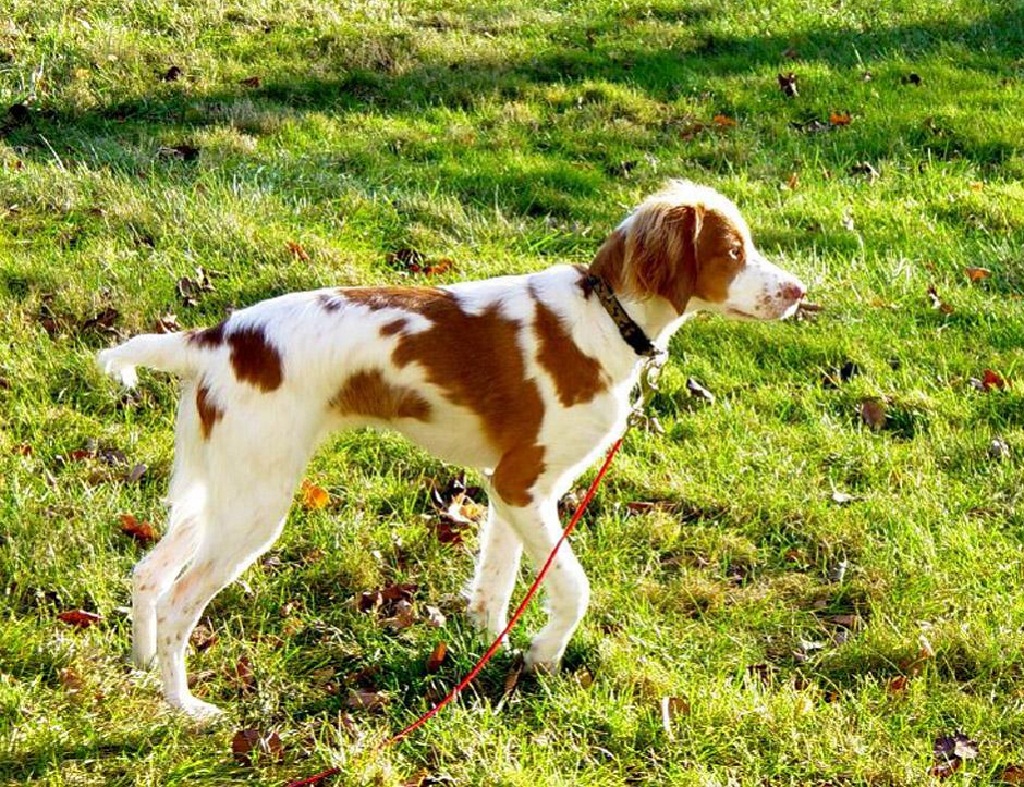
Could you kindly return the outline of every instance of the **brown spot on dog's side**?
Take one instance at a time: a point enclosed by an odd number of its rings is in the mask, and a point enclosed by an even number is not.
[[[233,331],[226,339],[231,347],[231,363],[236,377],[239,381],[246,382],[264,392],[270,392],[278,388],[282,381],[282,361],[279,351],[267,340],[263,328],[256,326],[252,326]]]
[[[382,336],[392,336],[403,331],[406,327],[407,323],[405,319],[398,319],[390,322],[381,327],[380,332]]]
[[[454,295],[448,291],[435,288],[396,288],[400,307],[418,313],[432,323],[428,329],[399,336],[392,358],[399,368],[415,363],[423,368],[428,382],[440,389],[451,403],[471,410],[479,417],[485,437],[500,459],[495,469],[504,465],[501,487],[495,487],[502,498],[515,505],[525,505],[532,499],[530,489],[543,468],[539,463],[530,468],[519,467],[526,458],[538,456],[537,440],[544,413],[544,406],[536,381],[527,378],[524,354],[518,339],[522,326],[520,322],[503,316],[499,305],[491,305],[478,315],[465,312]],[[383,297],[378,289],[369,299],[396,297],[390,290]]]
[[[200,430],[204,440],[208,440],[215,424],[223,417],[224,413],[212,400],[209,390],[202,381],[198,386],[196,392],[196,404],[200,422]]]
[[[337,293],[349,301],[360,304],[373,311],[392,308],[425,314],[427,310],[436,309],[438,303],[451,301],[453,297],[450,292],[436,287],[422,286],[396,286],[394,287],[354,287],[338,288]]]
[[[539,363],[552,378],[561,404],[566,407],[589,402],[600,393],[607,389],[607,381],[601,365],[596,358],[586,355],[573,340],[569,332],[557,314],[541,302],[531,288],[531,296],[535,302],[535,314],[534,329],[539,345],[537,357]]]
[[[188,333],[188,341],[197,346],[208,349],[220,346],[224,342],[225,320],[213,327]]]
[[[543,460],[545,453],[544,447],[534,444],[520,446],[506,453],[496,467],[491,478],[493,489],[503,500],[512,505],[522,507],[532,502],[531,488],[545,468]]]
[[[379,418],[386,420],[398,418],[409,418],[424,421],[429,419],[431,410],[429,402],[418,393],[409,388],[393,385],[386,380],[380,369],[358,371],[349,377],[340,391],[330,402],[331,406],[343,415],[354,415]]]

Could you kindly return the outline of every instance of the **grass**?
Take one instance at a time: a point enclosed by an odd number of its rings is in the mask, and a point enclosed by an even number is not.
[[[0,782],[57,785],[280,783],[338,764],[341,784],[663,785],[914,785],[935,782],[935,739],[961,731],[979,744],[950,783],[1019,783],[1024,756],[1024,602],[1020,596],[1024,512],[1024,186],[1024,13],[1016,0],[943,0],[551,2],[413,1],[370,3],[97,0],[86,4],[8,1],[0,27],[0,451]],[[366,747],[402,727],[467,670],[484,646],[451,608],[441,630],[421,622],[397,632],[351,603],[360,591],[413,581],[415,611],[447,603],[470,575],[475,535],[463,545],[441,544],[431,528],[430,485],[457,473],[392,435],[346,434],[317,456],[307,476],[331,495],[327,508],[299,505],[274,552],[216,599],[205,616],[217,643],[189,659],[201,695],[230,709],[228,723],[204,732],[165,711],[154,679],[127,668],[129,571],[143,550],[119,530],[123,512],[159,524],[170,465],[175,383],[154,374],[128,399],[93,368],[94,351],[173,313],[182,328],[212,324],[230,308],[303,287],[423,279],[400,268],[404,248],[455,265],[432,279],[451,281],[588,261],[610,226],[669,175],[711,183],[738,201],[765,252],[802,276],[823,308],[817,319],[768,326],[699,318],[678,335],[655,407],[666,434],[632,433],[574,543],[593,581],[593,604],[559,675],[526,683],[501,699],[512,656],[503,653],[462,700],[399,746],[375,756]],[[284,755],[236,763],[229,742],[242,727],[280,734]],[[352,687],[387,692],[382,710],[350,709]],[[871,430],[857,411],[866,399],[886,402],[886,428]],[[55,617],[74,608],[101,613],[98,625],[76,630]],[[425,656],[442,639],[452,651],[438,674],[426,674]],[[974,389],[986,368],[1011,381],[1007,391]],[[533,608],[512,642],[521,648],[542,618]],[[712,407],[688,395],[691,376],[718,396]],[[659,709],[664,696],[685,699],[666,730]],[[201,266],[212,288],[183,301],[180,280],[202,283]],[[775,76],[794,71],[800,96],[785,97]],[[859,372],[834,386],[824,380],[849,361]],[[967,266],[988,268],[989,278],[969,282]],[[850,113],[850,124],[828,128],[831,113]],[[991,440],[1005,443],[1007,458],[990,455]],[[932,308],[929,285],[949,309]],[[243,655],[255,676],[236,674]]]

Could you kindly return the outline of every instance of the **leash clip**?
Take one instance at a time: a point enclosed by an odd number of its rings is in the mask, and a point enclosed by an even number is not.
[[[640,372],[638,383],[638,394],[627,420],[627,428],[637,427],[660,434],[666,433],[656,416],[647,414],[646,410],[655,393],[659,390],[659,380],[662,369],[668,358],[668,352],[660,350],[645,360]]]

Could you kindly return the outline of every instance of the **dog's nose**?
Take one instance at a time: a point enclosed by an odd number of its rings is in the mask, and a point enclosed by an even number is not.
[[[782,285],[781,290],[781,295],[785,300],[794,302],[799,301],[806,295],[806,289],[802,283],[795,281],[791,281]]]

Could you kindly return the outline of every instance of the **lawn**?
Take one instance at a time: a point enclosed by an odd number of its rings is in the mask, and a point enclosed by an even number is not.
[[[835,785],[1024,784],[1024,153],[1024,9],[1017,0],[676,0],[295,2],[220,0],[4,0],[0,27],[0,783],[58,785],[283,784],[337,765],[328,785]],[[229,710],[225,722],[202,730],[162,705],[155,676],[130,669],[129,572],[163,524],[177,383],[154,372],[128,395],[94,368],[95,351],[137,332],[210,326],[232,309],[289,291],[334,284],[456,281],[587,261],[626,211],[671,176],[716,186],[739,203],[764,253],[804,279],[819,310],[787,323],[758,325],[701,316],[677,334],[654,408],[665,433],[632,431],[573,541],[593,584],[593,603],[558,675],[515,681],[515,652],[501,652],[460,700],[394,748],[374,750],[452,686],[485,648],[458,609],[476,546],[475,526],[443,520],[434,493],[449,501],[459,472],[391,434],[342,434],[314,458],[281,541],[209,607],[188,659],[198,695]],[[535,603],[511,641],[521,650],[544,616]],[[689,391],[691,377],[714,395],[714,403]],[[427,662],[441,641],[449,648],[441,664]]]

